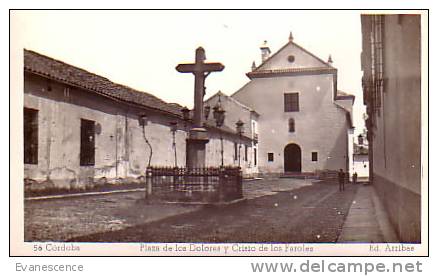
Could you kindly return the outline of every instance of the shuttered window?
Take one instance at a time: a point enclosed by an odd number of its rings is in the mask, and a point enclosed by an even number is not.
[[[24,164],[38,164],[38,110],[26,108],[24,108],[24,114],[23,118],[24,120],[23,124],[24,130]]]
[[[80,166],[93,166],[95,163],[95,122],[90,120],[81,119],[81,133],[80,156]]]

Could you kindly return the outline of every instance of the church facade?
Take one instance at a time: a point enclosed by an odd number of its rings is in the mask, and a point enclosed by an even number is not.
[[[323,170],[337,170],[341,169],[348,171],[349,167],[348,146],[348,132],[353,128],[351,114],[355,97],[337,89],[337,69],[332,66],[331,56],[327,63],[295,43],[291,34],[288,41],[282,48],[272,55],[269,47],[264,44],[261,48],[262,62],[258,67],[253,64],[252,71],[246,74],[250,81],[235,93],[231,97],[254,110],[259,114],[258,123],[258,169],[261,174],[313,174]]]

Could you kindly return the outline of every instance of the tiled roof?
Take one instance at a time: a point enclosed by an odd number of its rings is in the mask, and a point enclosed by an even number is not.
[[[231,101],[235,103],[244,109],[248,110],[248,111],[252,112],[258,116],[261,115],[253,109],[249,107],[237,100],[233,98],[232,97],[225,94],[221,91],[219,91],[217,92],[211,96],[206,100],[204,101],[205,103],[209,101],[215,97],[218,96],[220,96],[230,100]]]
[[[102,95],[106,96],[112,99],[119,100],[144,107],[161,111],[175,116],[182,117],[181,109],[184,107],[177,103],[168,103],[148,93],[139,91],[123,85],[114,83],[107,79],[82,69],[43,55],[33,51],[24,49],[24,70],[51,79],[70,85],[75,86]],[[226,127],[219,130],[233,135],[237,135],[235,131]],[[206,123],[206,127],[217,129],[214,121],[210,120]]]
[[[64,83],[91,91],[108,97],[114,99],[169,113],[174,115],[181,116],[180,106],[176,104],[170,104],[148,93],[142,92],[120,84],[117,84],[105,78],[89,72],[83,69],[67,64],[63,62],[26,49],[24,51],[24,70],[39,75]]]

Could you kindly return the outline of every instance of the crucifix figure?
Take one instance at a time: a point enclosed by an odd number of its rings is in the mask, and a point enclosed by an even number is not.
[[[179,64],[176,68],[177,71],[181,73],[193,73],[195,76],[194,104],[194,127],[202,127],[203,99],[205,92],[204,82],[206,77],[212,72],[218,71],[222,71],[225,67],[220,63],[204,63],[206,58],[204,49],[200,47],[196,49],[195,64]]]
[[[205,50],[200,46],[196,51],[195,63],[187,64],[179,64],[176,68],[177,71],[183,73],[191,73],[195,75],[194,104],[193,128],[190,131],[187,141],[186,161],[188,168],[205,167],[205,146],[208,141],[206,130],[203,127],[203,99],[205,92],[205,78],[212,72],[222,71],[225,67],[220,63],[205,63],[206,56],[205,55]]]

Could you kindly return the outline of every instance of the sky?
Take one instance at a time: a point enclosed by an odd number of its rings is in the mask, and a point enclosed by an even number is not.
[[[338,68],[338,88],[356,96],[353,115],[356,130],[361,132],[364,126],[363,119],[364,108],[362,98],[360,57],[361,49],[360,11],[71,11],[64,11],[12,11],[11,16],[11,36],[12,46],[16,52],[23,48],[29,49],[81,68],[109,79],[114,82],[150,93],[168,102],[175,102],[189,107],[193,106],[194,77],[190,74],[180,74],[174,68],[179,63],[193,62],[196,48],[202,45],[206,52],[207,62],[220,62],[225,65],[224,71],[210,74],[206,80],[207,98],[220,90],[226,94],[231,95],[250,80],[244,74],[250,71],[253,60],[258,66],[261,62],[260,47],[265,39],[273,53],[288,42],[289,32],[293,33],[294,41],[325,61],[330,54],[334,62],[333,66]]]

